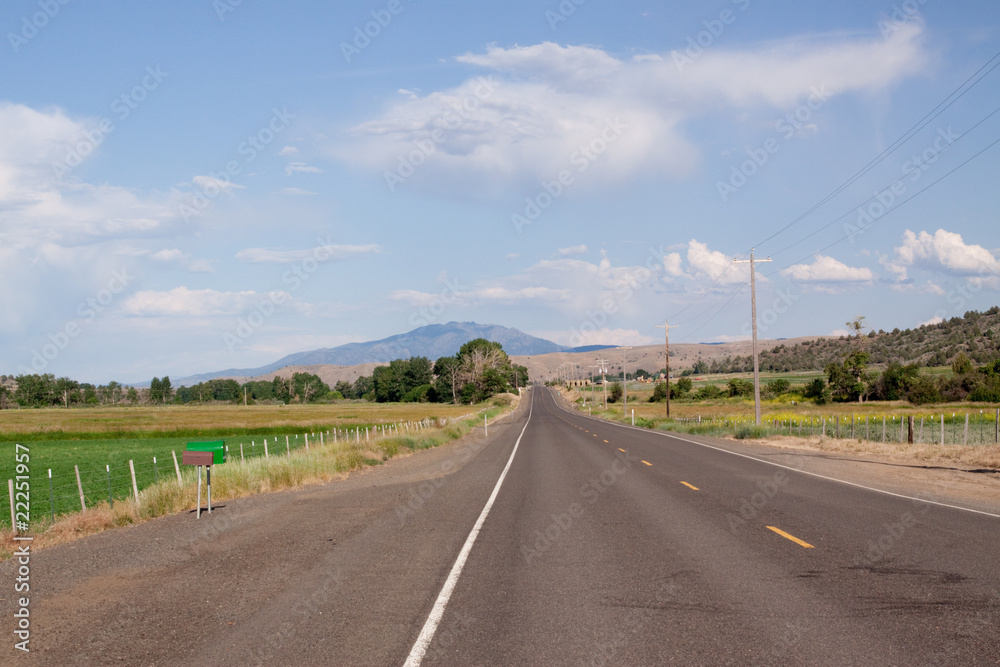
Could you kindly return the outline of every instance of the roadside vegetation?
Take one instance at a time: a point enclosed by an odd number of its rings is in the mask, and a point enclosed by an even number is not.
[[[267,458],[261,455],[259,439],[256,456],[242,458],[231,448],[226,463],[213,467],[213,504],[249,495],[328,481],[366,466],[377,465],[391,458],[440,445],[462,437],[483,424],[484,418],[493,421],[516,409],[519,401],[515,395],[499,395],[484,403],[472,406],[454,406],[452,417],[424,417],[421,424],[378,436],[373,428],[370,438],[359,430],[360,437],[327,438],[321,447],[317,436],[309,450],[299,447],[286,452],[283,439]],[[114,439],[88,439],[55,443],[46,441],[30,443],[32,500],[31,533],[35,537],[33,547],[38,548],[71,540],[110,528],[139,523],[154,518],[194,509],[197,484],[195,468],[182,467],[182,485],[178,482],[169,453],[158,480],[140,487],[138,503],[133,498],[130,481],[122,488],[113,489],[112,498],[91,501],[84,513],[78,506],[72,511],[57,511],[53,524],[47,498],[49,489],[46,471],[50,467],[60,472],[73,471],[73,455],[85,457],[104,471],[104,460],[126,458],[145,453],[143,447],[165,444],[183,449],[181,442],[166,442],[154,432],[132,432],[137,438],[125,441]],[[414,405],[379,405],[382,415],[400,424],[413,416]],[[285,423],[267,423],[265,417],[258,416],[259,430],[266,431],[287,428]],[[3,462],[14,461],[14,446],[11,442],[0,445],[6,453]],[[8,523],[2,532],[4,545],[13,544]],[[338,422],[331,427],[359,429],[361,424]],[[12,551],[10,546],[1,546],[0,559],[9,557]],[[204,435],[219,433],[219,429],[199,431]],[[14,471],[4,468],[4,477],[11,476]]]

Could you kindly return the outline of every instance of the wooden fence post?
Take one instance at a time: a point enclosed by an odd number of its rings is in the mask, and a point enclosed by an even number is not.
[[[963,446],[968,444],[969,418],[969,413],[966,413],[963,434]]]
[[[907,441],[910,445],[914,443],[914,415],[909,415],[907,419]]]
[[[175,450],[172,450],[173,462],[174,462],[177,479],[179,487],[183,487],[183,484],[180,470],[177,459]]]
[[[86,508],[84,494],[82,486],[78,465],[74,465],[78,487],[79,494],[82,510],[82,512],[86,513]]]
[[[135,502],[139,503],[139,495],[137,485],[136,478],[133,461],[131,458],[129,461],[129,465],[134,493]]]

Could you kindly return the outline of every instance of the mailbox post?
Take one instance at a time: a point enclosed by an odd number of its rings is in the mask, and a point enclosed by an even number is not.
[[[211,513],[211,467],[214,462],[213,452],[208,451],[184,451],[182,458],[182,464],[187,465],[196,465],[198,469],[197,515],[200,520],[201,504],[200,506],[201,492],[201,467],[205,466],[207,470],[208,504],[208,513]]]

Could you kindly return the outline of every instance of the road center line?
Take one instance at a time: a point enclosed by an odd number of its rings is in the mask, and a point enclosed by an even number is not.
[[[509,459],[498,480],[488,500],[466,540],[447,578],[426,621],[405,662],[403,667],[418,667],[426,653],[441,621],[446,607],[464,567],[472,547],[489,513],[515,457],[520,442],[530,421],[533,410],[534,395],[532,392],[528,418],[518,437]]]
[[[785,538],[794,542],[805,548],[815,548],[814,546],[799,539],[773,526],[765,526],[770,530]]]
[[[684,481],[679,482],[683,485],[684,485],[693,490],[698,491],[699,489],[691,484],[685,481]]]
[[[640,461],[647,466],[652,466],[652,464],[644,460]]]
[[[685,438],[675,433],[658,431],[607,421],[608,425],[620,427],[675,439],[684,442],[735,456],[752,460],[764,464],[788,470],[805,475],[843,484],[870,491],[913,501],[974,513],[1000,519],[1000,514],[970,508],[893,492],[808,471],[798,468],[758,458]],[[588,417],[592,419],[600,419],[596,417]],[[587,419],[588,415],[581,415]]]

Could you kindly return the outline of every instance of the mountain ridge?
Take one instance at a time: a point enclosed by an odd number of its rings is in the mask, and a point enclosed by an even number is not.
[[[316,366],[320,365],[347,366],[376,363],[387,363],[392,360],[423,356],[434,360],[457,353],[462,345],[479,337],[499,343],[510,356],[540,355],[555,352],[586,352],[614,347],[610,345],[594,345],[571,348],[523,332],[517,329],[494,324],[452,321],[445,324],[432,324],[374,341],[350,343],[330,348],[322,348],[289,354],[274,362],[253,368],[233,368],[178,378],[172,383],[176,386],[189,386],[212,379],[230,377],[255,377],[269,374],[289,366]]]

